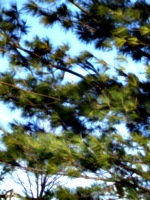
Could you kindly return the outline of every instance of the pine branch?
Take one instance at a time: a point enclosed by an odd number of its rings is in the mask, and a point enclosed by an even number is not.
[[[38,169],[30,167],[24,166],[16,162],[15,164],[14,162],[12,166],[15,167],[26,170],[27,171],[31,171],[29,172],[44,174],[48,175],[47,171],[46,170]],[[80,176],[76,177],[77,178],[82,178],[92,180],[101,181],[114,183],[116,182],[115,179],[111,178],[104,178],[97,176],[98,177],[94,176],[93,176],[81,174]],[[147,188],[138,184],[136,184],[136,187],[141,189],[145,191],[146,192],[150,192],[150,188]],[[66,174],[68,173],[61,172],[59,172],[55,174],[57,175],[66,177],[66,176],[70,177]],[[3,163],[7,164],[12,165],[9,163],[5,162]],[[122,178],[123,177],[120,177],[120,181]],[[125,182],[127,180],[126,178]]]
[[[28,90],[23,90],[25,89],[19,88],[19,87],[14,85],[0,80],[0,83],[6,85],[10,86],[11,87],[15,88],[29,94],[33,94],[38,96],[45,97],[59,101],[61,100],[57,98],[49,95],[45,95],[40,93],[33,92]]]
[[[142,177],[144,175],[142,174],[146,172],[142,172],[135,168],[133,168],[124,164],[120,163],[119,163],[122,168],[128,170],[128,171],[136,174]],[[150,180],[150,176],[148,177],[147,175],[147,180]],[[133,164],[134,164],[134,163],[133,162]]]
[[[49,61],[45,59],[39,55],[31,51],[24,48],[17,44],[16,43],[14,47],[19,49],[27,53],[34,58],[39,59],[41,60],[43,64],[48,65],[49,65],[54,68],[67,72],[76,76],[83,79],[87,79],[85,77],[78,73],[66,68],[61,66],[55,65]]]
[[[74,0],[70,0],[70,2],[78,8],[87,15],[90,16],[93,21],[97,23],[97,20],[95,18],[91,17],[91,15],[81,6],[76,2]]]

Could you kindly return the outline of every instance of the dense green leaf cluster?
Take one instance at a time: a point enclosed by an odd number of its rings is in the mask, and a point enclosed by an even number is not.
[[[11,5],[9,9],[3,8],[1,12],[0,23],[0,52],[9,61],[9,69],[0,73],[0,100],[12,109],[21,109],[21,120],[10,123],[10,130],[1,129],[2,134],[1,141],[4,147],[0,149],[0,160],[2,168],[1,175],[8,173],[17,173],[19,168],[27,176],[29,187],[18,177],[18,182],[23,188],[26,199],[72,199],[76,200],[83,199],[89,200],[102,199],[149,199],[150,187],[150,176],[149,172],[150,160],[150,145],[149,141],[150,133],[150,72],[149,68],[150,50],[150,29],[149,22],[150,4],[145,0],[130,1],[117,0],[113,1],[101,0],[77,1],[71,0],[61,1],[39,0],[35,1],[28,1],[20,11],[15,4]],[[107,62],[95,56],[92,52],[82,51],[75,55],[70,55],[70,46],[65,44],[55,47],[49,38],[42,38],[38,35],[31,38],[27,38],[29,28],[23,19],[22,12],[40,18],[40,24],[48,28],[55,23],[61,24],[63,28],[70,30],[82,41],[88,43],[94,43],[96,48],[108,50],[115,48],[122,54],[118,56],[116,66],[110,66]],[[136,74],[128,73],[120,66],[126,59],[123,55],[129,55],[133,60],[142,61],[146,68],[145,73],[145,78],[143,82]],[[79,180],[79,178],[92,180],[94,184],[87,187],[67,188],[63,186],[63,182],[57,180],[63,177]],[[66,73],[70,73],[78,78],[76,82],[65,81]],[[115,76],[110,75],[109,68],[114,68]],[[84,70],[83,74],[79,73],[76,69]]]

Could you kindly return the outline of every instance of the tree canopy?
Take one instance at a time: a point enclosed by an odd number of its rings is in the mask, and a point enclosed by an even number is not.
[[[46,0],[29,0],[19,10],[17,4],[11,4],[9,8],[2,7],[0,21],[0,54],[9,61],[9,68],[0,72],[0,101],[12,109],[21,109],[21,119],[10,122],[10,129],[1,128],[1,142],[4,146],[0,149],[1,181],[8,173],[12,175],[20,170],[26,175],[27,181],[23,181],[21,177],[17,174],[17,182],[22,186],[24,195],[19,194],[20,198],[40,200],[42,199],[75,200],[84,199],[88,200],[109,199],[149,199],[150,189],[150,145],[149,141],[150,133],[150,69],[149,65],[150,57],[150,2],[143,0],[132,1],[128,0],[87,0],[66,0],[62,1]],[[71,55],[69,45],[63,43],[55,47],[49,37],[42,38],[38,33],[33,38],[29,37],[30,27],[24,19],[24,15],[29,15],[35,18],[44,29],[53,29],[53,24],[59,24],[60,30],[71,31],[78,40],[84,44],[94,44],[98,52],[117,51],[116,63],[111,65],[107,61],[95,56],[92,50],[79,52],[75,55]],[[138,74],[127,72],[124,63],[129,57],[135,61],[133,68],[137,67],[136,62],[140,62],[145,70],[145,77],[141,80]],[[93,180],[93,184],[86,187],[80,186],[73,188],[63,186],[62,178],[75,179]],[[78,77],[77,81],[72,82],[65,79],[66,73]],[[111,76],[110,69],[115,70],[115,75]]]

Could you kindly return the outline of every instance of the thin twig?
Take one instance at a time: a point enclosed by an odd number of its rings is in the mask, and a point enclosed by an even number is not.
[[[0,83],[6,85],[10,86],[19,90],[21,90],[25,92],[25,93],[37,95],[38,96],[50,98],[58,101],[61,100],[57,98],[49,95],[45,95],[40,93],[33,92],[28,90],[23,90],[25,89],[19,88],[19,87],[14,85],[0,80]]]

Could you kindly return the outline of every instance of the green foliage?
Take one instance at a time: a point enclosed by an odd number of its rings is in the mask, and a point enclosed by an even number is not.
[[[29,190],[26,185],[18,176],[18,183],[23,186],[25,199],[72,199],[76,200],[83,199],[91,200],[102,199],[149,199],[150,181],[149,171],[150,161],[149,144],[150,130],[150,72],[148,63],[150,59],[149,16],[150,3],[141,0],[132,2],[119,0],[111,1],[102,0],[78,1],[68,1],[39,0],[35,1],[28,1],[20,11],[14,3],[9,9],[3,8],[0,20],[0,52],[9,62],[9,69],[0,73],[0,100],[12,109],[21,109],[21,120],[11,123],[8,130],[1,129],[1,142],[4,148],[0,148],[0,159],[2,171],[2,178],[8,173],[17,173],[19,168],[28,177]],[[70,46],[63,43],[56,47],[49,38],[41,38],[39,34],[31,38],[27,32],[29,28],[23,19],[22,12],[40,18],[40,24],[48,28],[55,23],[59,23],[63,28],[72,31],[80,40],[89,44],[93,43],[97,49],[109,50],[116,48],[118,53],[116,66],[109,66],[108,61],[95,56],[93,52],[87,51],[80,52],[75,55],[70,55]],[[146,67],[144,81],[135,74],[126,72],[124,65],[127,61],[126,54],[134,60],[139,61]],[[88,178],[97,184],[86,187],[67,188],[63,186],[63,181],[56,181],[63,177],[77,180],[81,177],[85,182]],[[79,78],[72,83],[65,79],[66,72]],[[110,73],[111,69],[116,73],[113,77]],[[78,69],[84,71],[82,76]]]
[[[99,198],[99,194],[100,196],[101,192],[99,188],[99,186],[94,185],[91,187],[85,187],[87,188],[78,187],[74,190],[75,189],[70,190],[69,188],[65,188],[59,187],[56,192],[57,199],[63,199],[61,200],[65,199],[70,200],[74,199],[72,200],[77,200],[81,199],[82,200],[98,200]]]

